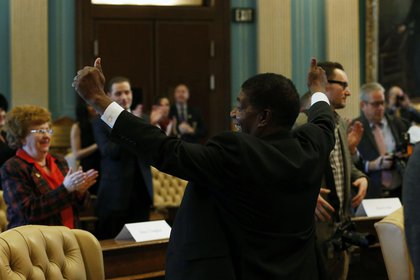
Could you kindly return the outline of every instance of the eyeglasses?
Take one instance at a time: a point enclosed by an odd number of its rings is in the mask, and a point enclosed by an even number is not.
[[[364,102],[367,104],[371,105],[373,107],[378,108],[380,106],[385,106],[385,102],[383,101],[376,101],[372,102]]]
[[[335,80],[328,80],[328,83],[333,83],[341,85],[343,88],[344,89],[346,89],[348,86],[348,82],[341,81]]]
[[[47,133],[51,135],[53,134],[53,129],[49,128],[51,129],[36,129],[30,130],[30,133],[34,133],[47,134]]]

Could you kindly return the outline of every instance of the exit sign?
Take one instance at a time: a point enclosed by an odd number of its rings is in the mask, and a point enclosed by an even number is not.
[[[254,9],[250,8],[233,8],[233,18],[234,22],[253,22],[254,20]]]

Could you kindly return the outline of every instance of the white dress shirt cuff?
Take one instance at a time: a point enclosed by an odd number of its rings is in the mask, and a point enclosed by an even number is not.
[[[317,102],[322,101],[324,101],[328,103],[329,105],[330,103],[327,96],[323,93],[321,92],[317,92],[313,94],[311,98],[311,106]]]
[[[121,113],[121,112],[125,110],[119,105],[115,102],[112,102],[106,109],[104,113],[101,117],[102,120],[111,128],[113,128],[114,125],[116,120]]]

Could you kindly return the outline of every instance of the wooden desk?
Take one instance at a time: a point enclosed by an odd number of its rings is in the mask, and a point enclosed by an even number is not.
[[[113,240],[104,240],[100,241],[103,253],[105,273],[106,279],[146,279],[153,278],[165,275],[164,269],[165,265],[166,252],[168,243],[168,239],[146,242],[124,241],[117,241]]]
[[[367,232],[372,234],[377,237],[377,234],[375,229],[374,224],[384,218],[384,216],[380,217],[355,217],[351,218],[352,222],[354,222],[356,229],[356,231],[361,232]]]

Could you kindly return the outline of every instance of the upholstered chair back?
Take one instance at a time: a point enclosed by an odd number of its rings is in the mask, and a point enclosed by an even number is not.
[[[8,230],[0,234],[0,279],[16,280],[24,279],[39,280],[43,279],[50,280],[70,279],[85,280],[99,280],[104,279],[104,269],[102,251],[98,240],[90,233],[86,231],[74,229],[71,230],[63,226],[51,226],[27,225]]]
[[[404,227],[404,222],[403,207],[402,207],[374,224],[377,232],[381,247],[382,253],[387,271],[390,280],[410,280],[414,279],[414,275],[413,268],[406,243]]]
[[[188,182],[179,178],[170,175],[162,172],[153,167],[152,168],[153,183],[154,193],[154,207],[176,207],[180,205],[186,186]]]
[[[3,196],[3,191],[0,191],[0,233],[6,230],[7,228],[8,220],[7,222],[6,209],[7,207],[4,201]]]

